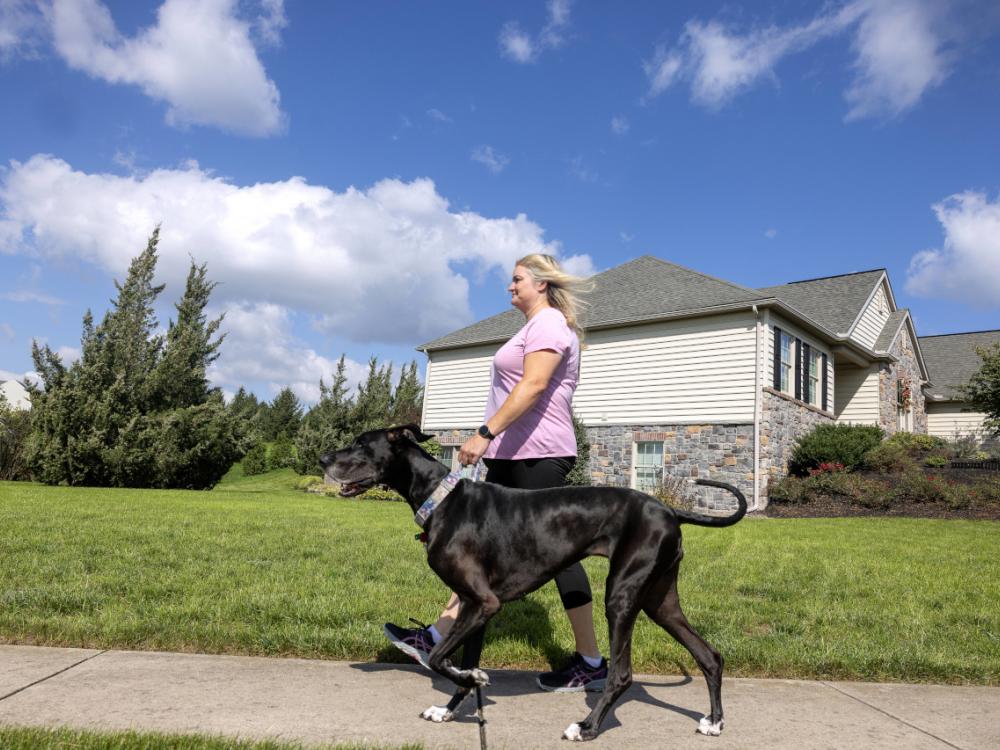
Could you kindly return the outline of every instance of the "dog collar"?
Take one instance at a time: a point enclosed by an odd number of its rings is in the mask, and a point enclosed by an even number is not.
[[[442,479],[431,495],[420,507],[417,511],[414,518],[416,524],[424,529],[432,513],[445,500],[461,479],[467,478],[473,481],[480,481],[482,473],[481,463],[477,463],[473,468],[465,467],[461,470],[451,472]]]

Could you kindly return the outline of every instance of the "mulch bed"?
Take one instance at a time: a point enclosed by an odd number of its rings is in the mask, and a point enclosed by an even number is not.
[[[762,516],[769,518],[822,518],[845,517],[903,517],[941,519],[987,520],[1000,521],[1000,507],[993,505],[956,508],[943,504],[923,503],[900,501],[885,509],[874,509],[852,504],[844,496],[820,496],[810,502],[796,504],[780,502],[769,503]],[[936,469],[924,468],[926,474],[939,476],[957,483],[970,483],[988,477],[996,477],[998,472],[960,469]],[[892,476],[864,472],[865,477],[892,481]]]

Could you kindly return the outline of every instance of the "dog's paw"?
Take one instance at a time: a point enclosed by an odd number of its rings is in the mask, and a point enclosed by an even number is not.
[[[724,726],[724,720],[721,719],[716,723],[711,722],[710,718],[706,716],[701,718],[696,731],[701,734],[708,736],[720,736]]]
[[[437,706],[432,706],[421,713],[421,718],[437,723],[451,721],[454,717],[454,713],[445,707]]]
[[[562,738],[571,741],[582,741],[583,738],[579,724],[575,723],[569,726],[563,733]]]
[[[471,670],[470,675],[477,686],[482,687],[489,685],[490,683],[489,677],[487,673],[480,669],[476,668]]]

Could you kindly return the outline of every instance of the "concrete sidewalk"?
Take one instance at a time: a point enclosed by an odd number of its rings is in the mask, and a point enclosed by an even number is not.
[[[312,743],[363,741],[390,744],[421,741],[428,748],[478,748],[478,725],[471,714],[446,725],[422,721],[418,714],[431,704],[444,705],[451,693],[451,684],[414,665],[364,664],[307,660],[11,646],[0,646],[0,724],[218,734],[255,738],[277,738]],[[727,728],[719,739],[695,735],[695,726],[709,705],[702,677],[640,676],[608,718],[592,748],[757,748],[806,750],[812,748],[1000,749],[1000,688],[957,687],[746,679],[725,680],[723,692]],[[540,693],[531,673],[493,669],[485,694],[489,748],[568,748],[560,733],[571,723],[584,718],[596,695]]]

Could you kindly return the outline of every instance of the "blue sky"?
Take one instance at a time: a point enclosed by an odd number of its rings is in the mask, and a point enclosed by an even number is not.
[[[750,287],[886,267],[899,305],[910,307],[920,335],[1000,328],[1000,12],[993,2],[922,0],[627,3],[537,2],[330,3],[271,0],[0,1],[0,380],[30,373],[30,340],[43,340],[70,359],[78,355],[82,313],[104,314],[118,279],[161,221],[162,325],[181,291],[190,256],[207,264],[228,335],[211,379],[229,393],[242,383],[266,399],[288,384],[309,402],[343,351],[357,379],[370,355],[399,364],[424,358],[414,346],[508,307],[505,287],[514,258],[534,250],[555,253],[576,273],[594,273],[647,253]]]

